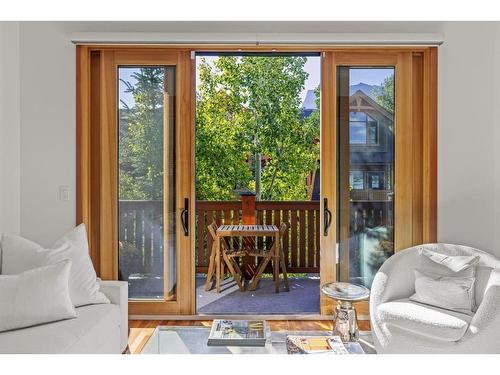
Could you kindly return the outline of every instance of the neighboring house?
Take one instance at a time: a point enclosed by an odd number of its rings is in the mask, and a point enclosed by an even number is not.
[[[391,197],[388,191],[392,189],[393,183],[392,179],[393,173],[394,148],[393,125],[393,115],[387,110],[376,102],[372,96],[380,87],[361,83],[350,87],[349,144],[350,155],[349,153],[350,167],[349,181],[352,201],[390,201]],[[308,179],[308,183],[311,200],[320,200],[319,183],[320,175],[317,169]],[[303,105],[303,117],[309,116],[316,108],[315,95],[313,90],[308,90]]]

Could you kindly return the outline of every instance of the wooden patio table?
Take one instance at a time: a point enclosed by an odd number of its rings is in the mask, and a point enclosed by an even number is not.
[[[280,236],[278,227],[275,225],[222,225],[217,228],[215,241],[216,251],[216,260],[215,264],[216,272],[216,289],[217,293],[220,293],[221,270],[220,264],[221,254],[221,248],[220,244],[223,237],[241,237],[274,237],[273,246],[274,255],[273,256],[274,260],[273,265],[275,277],[275,292],[279,294],[279,273],[280,241]],[[261,277],[267,262],[263,262],[250,284],[250,290],[254,290]],[[210,281],[212,274],[206,275]]]

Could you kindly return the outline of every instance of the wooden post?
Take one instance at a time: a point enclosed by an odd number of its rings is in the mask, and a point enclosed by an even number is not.
[[[242,212],[243,220],[243,224],[252,225],[256,224],[255,211],[255,197],[256,199],[255,193],[251,192],[240,193],[241,198]]]
[[[242,220],[244,225],[256,225],[256,213],[255,208],[256,194],[253,192],[247,191],[249,192],[240,192],[241,201],[242,209]],[[242,268],[242,272],[246,280],[252,279],[256,272],[255,261],[254,257],[249,256],[245,256],[243,260]],[[254,238],[243,238],[243,246],[254,246]]]

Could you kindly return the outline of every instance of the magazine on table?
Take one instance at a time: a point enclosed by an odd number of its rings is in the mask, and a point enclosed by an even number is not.
[[[339,354],[341,355],[349,353],[343,342],[341,340],[339,336],[301,336],[287,335],[286,344],[288,354]]]
[[[227,320],[219,319],[213,321],[211,330],[207,344],[209,346],[265,346],[267,327],[266,322],[262,320]]]

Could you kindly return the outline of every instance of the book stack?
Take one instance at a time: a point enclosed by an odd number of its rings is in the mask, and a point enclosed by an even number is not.
[[[210,346],[265,346],[267,327],[266,322],[262,320],[214,320],[208,340],[207,345]]]

